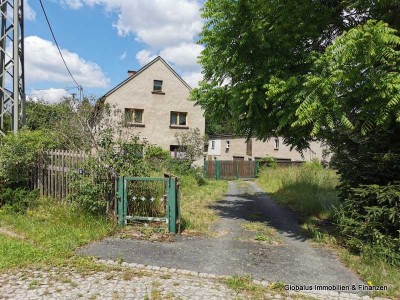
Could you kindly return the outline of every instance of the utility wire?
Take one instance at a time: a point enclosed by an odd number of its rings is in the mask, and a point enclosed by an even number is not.
[[[49,28],[51,32],[53,39],[56,45],[60,55],[67,70],[72,79],[75,83],[80,91],[81,96],[83,94],[82,92],[83,90],[82,86],[78,84],[71,72],[63,56],[57,41],[55,35],[53,31],[50,23],[45,9],[43,5],[42,0],[39,0],[43,12]]]

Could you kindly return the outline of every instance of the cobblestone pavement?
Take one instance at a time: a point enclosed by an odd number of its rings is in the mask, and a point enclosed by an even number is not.
[[[242,289],[238,292],[228,287],[222,279],[210,274],[194,276],[184,271],[174,270],[154,270],[155,267],[146,266],[139,268],[134,265],[125,263],[119,264],[108,261],[101,261],[103,266],[106,265],[102,271],[89,271],[79,272],[71,268],[54,268],[34,270],[28,269],[17,271],[11,271],[0,274],[0,299],[24,300],[29,299],[121,299],[151,299],[155,300],[166,299],[274,299],[327,299],[331,300],[342,299],[372,299],[367,296],[362,297],[355,294],[344,294],[340,295],[330,292],[317,295],[273,290],[262,285],[262,283],[254,284],[247,290]]]

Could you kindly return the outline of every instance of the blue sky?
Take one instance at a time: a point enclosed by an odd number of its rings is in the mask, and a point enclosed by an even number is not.
[[[196,86],[201,77],[201,69],[196,60],[203,47],[195,43],[203,23],[200,16],[201,0],[192,0],[42,0],[67,64],[78,83],[82,85],[86,94],[100,96],[126,78],[128,70],[136,70],[158,55],[166,59],[179,74],[192,86]],[[75,85],[65,69],[53,41],[38,0],[25,0],[25,58],[26,92],[30,97],[42,98],[53,103],[62,97],[77,91],[76,89],[66,89]]]

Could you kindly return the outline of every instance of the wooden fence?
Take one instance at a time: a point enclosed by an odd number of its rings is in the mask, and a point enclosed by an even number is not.
[[[49,150],[43,152],[42,156],[39,161],[37,168],[32,173],[32,179],[31,184],[33,189],[39,189],[42,196],[46,196],[61,199],[65,198],[73,189],[70,185],[71,177],[74,172],[79,173],[83,172],[82,167],[83,162],[89,156],[85,153],[80,151]]]
[[[254,178],[257,176],[259,167],[258,166],[258,161],[244,161],[234,160],[230,161],[226,160],[204,160],[204,173],[206,178],[224,179]]]

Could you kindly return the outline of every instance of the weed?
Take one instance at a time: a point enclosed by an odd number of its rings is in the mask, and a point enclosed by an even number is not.
[[[263,295],[266,291],[266,290],[263,286],[253,284],[251,275],[241,276],[234,275],[236,276],[229,277],[225,279],[223,279],[223,281],[228,287],[232,289],[238,293],[245,293],[249,294],[252,298],[259,299],[261,299]]]
[[[245,222],[247,223],[242,223],[241,225],[244,230],[257,232],[256,233],[254,239],[254,240],[259,241],[265,241],[271,244],[274,243],[279,244],[283,243],[279,236],[277,232],[274,228],[270,227],[266,224],[262,222]]]
[[[285,284],[283,282],[279,282],[279,281],[277,282],[273,282],[268,285],[268,286],[271,290],[280,291],[284,291],[285,289]]]
[[[189,176],[182,176],[181,181],[181,208],[182,218],[181,223],[184,230],[197,232],[200,233],[210,233],[210,227],[218,218],[217,214],[211,207],[214,202],[221,199],[226,192],[228,185],[226,181],[207,180],[207,184],[199,186],[193,177]]]
[[[40,284],[41,283],[37,280],[34,280],[30,282],[28,288],[30,290],[37,288]]]
[[[153,288],[151,291],[151,299],[154,300],[159,300],[163,299],[162,295],[160,290],[156,288]]]
[[[277,201],[283,204],[288,204],[298,211],[306,217],[313,216],[323,217],[321,215],[331,212],[333,206],[338,205],[338,200],[336,188],[339,182],[339,178],[335,171],[321,168],[315,168],[308,165],[304,165],[300,167],[293,167],[270,169],[265,169],[261,171],[257,180],[258,184]]]
[[[258,241],[271,241],[271,238],[264,235],[263,233],[259,232],[255,235],[254,239]]]
[[[116,261],[119,265],[123,265],[122,264],[124,261],[124,259],[122,255],[120,254],[118,254]]]

